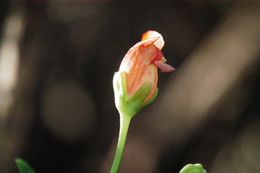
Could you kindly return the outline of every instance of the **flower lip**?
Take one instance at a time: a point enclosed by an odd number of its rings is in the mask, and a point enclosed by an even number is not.
[[[175,68],[170,65],[165,63],[165,61],[164,63],[165,59],[163,56],[163,59],[159,61],[155,61],[154,64],[159,68],[161,72],[171,72],[175,70]]]
[[[175,70],[175,68],[170,65],[166,63],[166,60],[162,52],[160,51],[162,50],[157,50],[157,54],[156,55],[152,60],[150,63],[150,64],[154,64],[157,68],[159,68],[161,72],[171,72]]]
[[[151,64],[154,64],[155,61],[161,61],[166,62],[166,58],[165,60],[164,56],[160,50],[157,50],[157,52],[156,56],[152,59]],[[164,58],[164,59],[163,60],[163,58]]]

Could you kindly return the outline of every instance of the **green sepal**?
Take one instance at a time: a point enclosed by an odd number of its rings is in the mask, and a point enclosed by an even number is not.
[[[35,172],[31,166],[25,161],[22,159],[16,158],[15,161],[17,166],[20,173],[35,173]]]
[[[144,102],[147,97],[149,94],[151,89],[151,85],[146,83],[146,84],[143,85],[134,95],[129,97],[125,97],[125,99],[123,103],[124,104],[124,108],[130,116],[133,116],[138,112],[144,107]]]
[[[198,163],[194,164],[188,164],[183,167],[180,171],[179,173],[207,173],[207,171],[203,168],[202,164]]]
[[[150,100],[148,100],[148,102],[143,105],[146,106],[150,104],[157,98],[158,94],[158,88],[156,88],[156,90],[154,94]]]
[[[116,106],[120,114],[121,115],[125,115],[130,117],[131,118],[146,105],[143,104],[146,98],[149,94],[151,90],[151,85],[147,83],[146,83],[133,95],[129,96],[127,93],[126,85],[125,74],[124,72],[118,72],[114,74],[113,85],[115,97],[115,100]]]

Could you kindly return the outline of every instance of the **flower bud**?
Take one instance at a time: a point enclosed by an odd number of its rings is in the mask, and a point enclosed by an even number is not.
[[[197,164],[188,164],[183,167],[180,171],[179,173],[207,173],[207,172],[200,163],[195,163]]]
[[[169,65],[165,63],[166,61],[161,51],[164,45],[164,41],[162,35],[155,31],[148,31],[142,35],[142,40],[133,46],[127,53],[122,61],[118,72],[115,73],[113,81],[113,85],[114,89],[116,106],[120,113],[125,114],[131,117],[135,115],[142,107],[152,102],[156,98],[158,90],[157,85],[158,80],[158,76],[157,67],[163,72],[169,72],[175,69]]]

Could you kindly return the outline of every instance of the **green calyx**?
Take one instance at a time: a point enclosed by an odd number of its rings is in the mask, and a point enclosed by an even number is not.
[[[134,94],[130,96],[127,93],[126,85],[125,74],[124,72],[118,72],[114,74],[113,83],[114,92],[115,98],[115,103],[118,110],[120,114],[129,116],[131,118],[145,106],[149,104],[156,98],[157,94],[157,91],[156,93],[153,97],[153,98],[148,101],[148,103],[144,103],[145,100],[149,94],[151,90],[151,84],[147,83],[146,83]]]
[[[207,173],[207,171],[203,168],[202,164],[198,163],[196,164],[188,164],[181,169],[179,173]]]

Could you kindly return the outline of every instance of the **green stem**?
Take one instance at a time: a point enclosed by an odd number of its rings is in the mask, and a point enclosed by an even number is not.
[[[110,171],[110,173],[117,173],[117,172],[119,168],[122,157],[124,151],[126,139],[131,118],[128,117],[130,116],[124,115],[120,115],[120,128],[118,140],[117,147],[113,162],[112,167]]]

